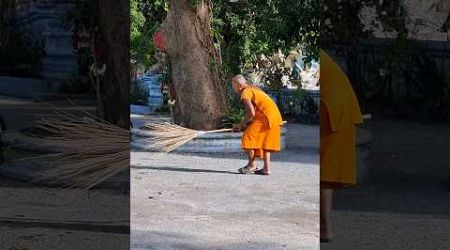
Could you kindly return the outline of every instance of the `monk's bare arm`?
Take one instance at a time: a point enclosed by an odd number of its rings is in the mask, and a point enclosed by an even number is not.
[[[242,100],[242,101],[245,107],[246,113],[246,117],[245,122],[246,124],[250,123],[253,119],[255,117],[256,113],[255,109],[251,101],[246,99]]]

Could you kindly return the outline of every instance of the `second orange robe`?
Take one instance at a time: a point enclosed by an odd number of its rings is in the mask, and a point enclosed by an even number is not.
[[[321,87],[320,126],[320,181],[337,184],[354,184],[357,182],[356,171],[356,124],[362,123],[362,117],[358,101],[350,82],[346,75],[337,64],[325,51],[320,50],[320,81]]]

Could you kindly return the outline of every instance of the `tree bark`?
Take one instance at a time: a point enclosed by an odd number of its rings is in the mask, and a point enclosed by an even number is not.
[[[163,31],[166,43],[165,47],[172,64],[172,80],[176,93],[175,122],[182,125],[193,129],[206,130],[213,129],[218,127],[227,109],[225,89],[220,72],[220,64],[219,55],[214,45],[211,33],[211,27],[212,5],[210,1],[205,0],[201,0],[197,6],[192,6],[188,0],[171,0],[171,4],[167,16],[163,25]]]
[[[101,100],[103,108],[104,120],[128,129],[130,125],[129,102],[130,89],[129,32],[130,21],[129,18],[129,0],[98,0],[100,13],[99,17],[99,40],[95,47],[99,49],[99,63],[106,63],[106,71],[100,82],[100,89],[102,96]]]

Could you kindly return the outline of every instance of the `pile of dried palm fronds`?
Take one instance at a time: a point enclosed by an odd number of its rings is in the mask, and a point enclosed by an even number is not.
[[[36,180],[56,184],[61,184],[73,188],[84,188],[89,189],[117,174],[118,173],[129,169],[129,155],[130,134],[128,130],[112,124],[92,116],[83,118],[60,112],[58,112],[57,118],[47,119],[38,121],[34,129],[36,131],[28,134],[34,143],[39,142],[43,146],[49,146],[54,149],[57,153],[41,156],[38,158],[45,158],[50,163],[49,168],[45,170]]]
[[[164,122],[156,121],[147,124],[141,128],[144,130],[133,130],[134,134],[147,137],[145,141],[151,146],[151,148],[155,151],[169,152],[174,150],[197,137],[204,134],[210,133],[225,132],[232,131],[232,129],[223,129],[207,131],[199,131],[186,128],[177,125],[169,122]]]

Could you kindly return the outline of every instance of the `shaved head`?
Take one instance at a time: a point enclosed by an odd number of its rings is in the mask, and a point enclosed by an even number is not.
[[[233,89],[236,93],[240,93],[241,92],[243,88],[247,86],[247,82],[245,78],[242,74],[237,74],[239,75],[235,75],[232,79],[232,85]]]
[[[233,81],[235,81],[242,84],[247,82],[245,78],[242,74],[237,74],[239,75],[235,75],[233,78]]]

